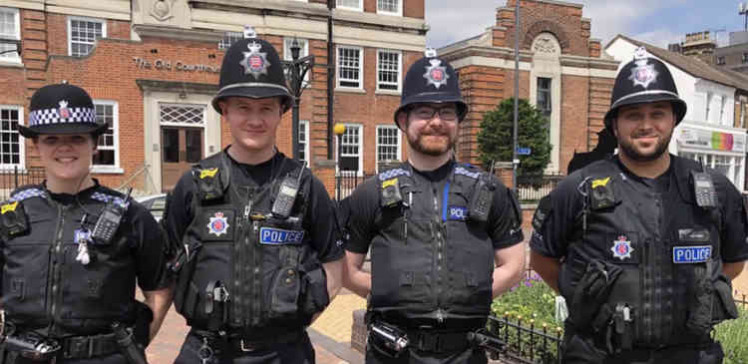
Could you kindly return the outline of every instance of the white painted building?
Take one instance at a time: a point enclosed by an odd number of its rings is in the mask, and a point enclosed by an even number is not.
[[[746,80],[739,80],[699,60],[671,52],[618,34],[605,48],[605,52],[621,63],[619,69],[632,58],[636,48],[643,45],[650,54],[664,62],[668,67],[673,76],[680,96],[689,106],[684,119],[674,131],[669,151],[676,155],[700,161],[704,165],[725,174],[740,191],[745,187],[746,142],[746,130],[741,121],[735,118],[736,93],[741,88],[741,82],[747,86]]]

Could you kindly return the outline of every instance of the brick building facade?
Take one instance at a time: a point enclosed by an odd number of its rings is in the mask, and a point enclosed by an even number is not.
[[[332,137],[327,118],[328,15],[333,17],[334,81],[334,122],[345,123],[348,127],[342,139],[344,169],[355,169],[362,175],[376,171],[377,160],[401,159],[403,152],[401,137],[392,120],[392,113],[399,103],[402,81],[406,68],[420,57],[425,46],[424,0],[336,0],[337,8],[329,12],[325,0],[265,0],[249,1],[227,0],[54,0],[0,0],[0,39],[22,41],[22,55],[11,52],[0,55],[0,86],[4,91],[0,96],[0,173],[18,167],[23,170],[40,164],[31,144],[18,135],[16,125],[27,121],[29,97],[41,86],[65,80],[86,89],[95,100],[98,115],[112,126],[101,140],[93,171],[94,176],[109,186],[132,186],[144,193],[158,192],[171,186],[178,175],[196,161],[219,151],[231,142],[229,132],[209,103],[217,89],[218,77],[225,48],[241,36],[244,25],[253,25],[260,36],[274,44],[283,58],[290,59],[290,43],[296,37],[302,46],[301,56],[315,55],[315,64],[302,97],[300,136],[302,156],[331,189],[335,164],[331,162],[329,143]],[[291,112],[284,116],[278,135],[278,148],[291,155]],[[0,42],[0,51],[13,48],[13,44]]]
[[[602,55],[600,40],[590,38],[591,20],[583,17],[583,5],[549,0],[525,0],[520,3],[520,98],[527,99],[548,116],[552,149],[548,173],[566,173],[566,168],[574,153],[590,151],[597,143],[597,132],[603,128],[603,116],[608,109],[618,62]],[[494,109],[503,100],[514,95],[514,62],[515,0],[507,0],[506,5],[497,9],[495,25],[489,27],[480,35],[442,48],[438,52],[450,61],[459,72],[463,91],[470,108],[467,119],[461,124],[458,153],[463,161],[478,162],[477,136],[484,112]]]

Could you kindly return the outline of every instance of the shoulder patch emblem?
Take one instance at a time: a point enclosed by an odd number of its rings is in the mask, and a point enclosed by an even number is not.
[[[611,178],[612,177],[606,177],[608,178],[601,179],[597,179],[592,181],[592,187],[593,189],[600,186],[605,187],[610,182]]]
[[[210,221],[207,225],[209,232],[209,234],[212,234],[216,236],[220,236],[227,233],[229,226],[227,219],[222,212],[215,212],[214,217],[210,217]]]
[[[5,204],[0,207],[0,214],[4,214],[10,211],[10,212],[15,211],[18,205],[18,204],[17,200],[16,202]]]
[[[626,259],[632,259],[631,253],[635,250],[631,245],[631,241],[627,240],[626,236],[618,236],[618,239],[614,241],[611,249],[614,257],[619,259],[622,261]]]
[[[199,178],[201,179],[210,178],[214,178],[216,175],[218,171],[218,170],[217,166],[216,168],[206,169],[200,171],[200,175]]]

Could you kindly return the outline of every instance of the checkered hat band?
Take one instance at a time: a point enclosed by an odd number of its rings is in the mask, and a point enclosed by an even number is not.
[[[41,125],[68,123],[85,123],[96,124],[96,112],[94,108],[71,107],[66,109],[69,115],[65,118],[61,117],[59,108],[34,110],[29,113],[29,126],[31,127]]]

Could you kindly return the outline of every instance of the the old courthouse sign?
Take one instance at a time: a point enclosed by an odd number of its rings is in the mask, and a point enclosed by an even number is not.
[[[203,64],[188,64],[179,60],[175,61],[162,59],[157,59],[153,61],[150,61],[144,58],[138,57],[133,57],[133,60],[136,67],[140,69],[151,69],[169,71],[201,72],[216,73],[220,73],[220,68],[221,67]]]

